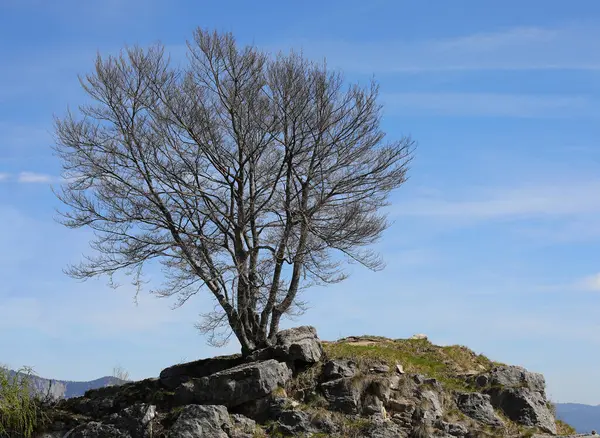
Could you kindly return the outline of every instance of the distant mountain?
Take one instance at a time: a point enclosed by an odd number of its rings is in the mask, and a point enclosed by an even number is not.
[[[556,403],[556,414],[557,418],[571,425],[580,433],[588,433],[594,430],[600,433],[600,405],[596,406],[572,403]]]
[[[37,393],[45,395],[49,392],[53,398],[68,398],[82,396],[87,390],[109,386],[120,385],[127,382],[126,381],[115,377],[107,376],[90,381],[63,381],[43,378],[36,376],[31,376],[32,385]],[[10,370],[9,372],[11,376],[18,374],[14,371]]]

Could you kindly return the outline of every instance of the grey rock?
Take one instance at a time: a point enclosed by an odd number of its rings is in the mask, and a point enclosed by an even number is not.
[[[411,416],[415,409],[415,402],[404,399],[390,399],[387,404],[386,407],[391,410],[402,413],[407,413]]]
[[[274,359],[296,365],[303,366],[319,362],[323,356],[323,351],[321,343],[317,336],[316,329],[310,326],[302,326],[280,331],[276,336],[275,345],[256,351],[249,356],[248,360],[252,361]]]
[[[384,404],[382,400],[377,396],[373,394],[366,394],[361,404],[361,413],[368,416],[373,415],[383,415],[385,411]]]
[[[516,366],[497,366],[487,373],[475,377],[474,382],[481,387],[489,386],[494,387],[517,388],[526,388],[539,393],[545,398],[545,380],[542,374],[531,372],[522,367]]]
[[[246,432],[252,432],[256,426],[256,422],[249,418],[239,414],[231,414],[230,417],[234,427],[244,430]]]
[[[323,383],[320,387],[323,394],[329,403],[330,409],[349,414],[359,414],[360,397],[361,395],[359,389],[353,383],[351,378],[342,378]]]
[[[272,359],[267,361],[244,364],[198,379],[194,378],[181,384],[175,391],[175,401],[176,405],[197,404],[217,404],[232,407],[266,396],[280,386],[284,386],[291,377],[291,371],[286,364]]]
[[[524,387],[519,388],[495,388],[490,390],[491,402],[494,406],[502,410],[507,417],[519,424],[532,427],[537,427],[546,433],[557,434],[556,425],[554,417],[547,405],[547,401],[541,393]]]
[[[390,421],[378,421],[372,423],[364,432],[361,436],[368,438],[405,438],[409,436],[408,430]]]
[[[139,403],[122,410],[123,411],[111,415],[106,422],[113,425],[118,428],[129,432],[133,438],[147,438],[152,436],[152,421],[156,416],[156,406]]]
[[[65,438],[132,438],[131,434],[127,431],[121,430],[113,425],[100,423],[100,422],[93,421],[81,425],[68,432],[65,436]]]
[[[420,374],[416,374],[412,376],[414,382],[419,385],[424,383],[425,379],[426,378],[422,375]]]
[[[256,422],[251,419],[239,414],[231,414],[230,416],[231,424],[231,428],[229,425],[225,425],[223,429],[227,434],[231,438],[253,438],[256,430]]]
[[[461,424],[445,422],[441,421],[438,425],[439,429],[440,429],[449,435],[456,437],[463,437],[467,435],[469,431],[468,431],[467,427]]]
[[[498,416],[495,412],[491,403],[491,398],[488,394],[474,393],[464,393],[457,396],[456,403],[459,409],[466,415],[482,423],[495,427],[500,427],[504,425],[503,421]]]
[[[428,421],[432,422],[442,417],[444,413],[443,408],[438,396],[435,392],[431,391],[425,391],[421,394],[421,398],[425,401],[424,418]]]
[[[329,361],[325,363],[323,370],[323,379],[326,381],[342,378],[349,378],[354,376],[358,370],[357,365],[354,361],[350,360],[335,359]]]
[[[209,358],[181,364],[174,365],[162,370],[159,377],[161,385],[168,389],[174,389],[182,383],[194,378],[200,378],[243,364],[244,360],[240,354],[235,355]]]
[[[278,427],[279,431],[286,435],[295,436],[313,431],[314,429],[311,423],[311,419],[309,414],[303,411],[287,410],[281,413],[278,420]]]
[[[374,373],[380,374],[384,374],[389,373],[390,369],[389,365],[383,364],[376,364],[369,368],[369,372]]]
[[[168,434],[168,438],[198,438],[202,437],[221,438],[229,438],[224,429],[231,429],[232,425],[229,415],[225,406],[205,405],[189,405],[184,407],[174,424],[170,428]]]
[[[284,350],[290,361],[297,361],[308,364],[319,362],[323,355],[323,350],[315,328],[310,326],[303,326],[281,331],[277,334],[277,346]]]

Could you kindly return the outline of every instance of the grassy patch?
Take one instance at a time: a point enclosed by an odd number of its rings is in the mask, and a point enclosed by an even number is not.
[[[483,372],[492,369],[495,363],[482,355],[478,355],[467,348],[462,346],[435,346],[427,340],[393,340],[382,338],[368,337],[369,342],[351,342],[343,340],[325,344],[324,348],[328,358],[339,358],[352,359],[362,368],[366,368],[377,362],[384,362],[393,368],[397,362],[403,366],[405,372],[422,374],[437,379],[448,389],[468,391],[473,389],[458,375],[469,372]]]
[[[557,434],[560,435],[572,435],[576,434],[576,430],[570,425],[566,423],[561,420],[556,420]]]
[[[33,375],[32,369],[25,367],[19,370],[16,375],[10,375],[8,369],[0,366],[0,436],[20,436],[25,438],[29,438],[43,425],[46,418],[42,410],[41,401],[35,393],[32,385],[31,378]]]

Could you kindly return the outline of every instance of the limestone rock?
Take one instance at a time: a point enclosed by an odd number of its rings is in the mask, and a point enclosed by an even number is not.
[[[277,346],[285,352],[289,360],[296,361],[309,364],[319,362],[323,355],[323,351],[321,343],[318,339],[316,329],[310,326],[303,326],[281,331],[277,334]]]
[[[249,401],[258,399],[269,394],[278,387],[283,387],[291,377],[291,371],[286,364],[272,359],[265,361],[245,364],[198,379],[194,378],[181,384],[175,391],[175,401],[176,405],[195,404],[218,404],[230,407],[237,406]]]
[[[128,432],[117,428],[113,425],[100,423],[100,422],[93,421],[76,427],[66,435],[70,438],[132,438],[131,434]]]
[[[526,426],[537,427],[544,431],[555,435],[557,431],[554,417],[547,405],[547,401],[539,392],[526,388],[495,388],[490,391],[492,404],[503,411],[507,417],[516,422]]]
[[[107,423],[112,424],[119,429],[126,430],[135,438],[148,438],[152,436],[152,421],[156,415],[156,406],[138,403],[110,416],[106,422]]]
[[[186,363],[174,365],[162,370],[159,377],[161,385],[168,389],[174,389],[182,383],[192,378],[201,378],[243,364],[244,360],[241,355],[237,354],[236,355],[226,356],[204,359]]]
[[[314,427],[312,425],[310,416],[307,412],[292,410],[286,410],[281,413],[278,420],[278,430],[286,435],[293,436],[297,436],[314,431]]]
[[[516,366],[500,366],[490,370],[488,384],[492,386],[499,386],[515,388],[527,388],[533,391],[538,392],[545,398],[545,380],[542,374],[528,371],[524,368]]]
[[[444,413],[442,405],[438,396],[434,391],[424,391],[421,395],[422,400],[425,401],[425,414],[424,418],[432,422],[442,417]]]
[[[182,410],[176,421],[169,430],[168,438],[197,438],[201,437],[228,438],[227,434],[223,429],[230,429],[232,425],[227,410],[225,406],[211,405],[187,405]]]
[[[321,384],[321,391],[329,403],[330,409],[349,414],[358,414],[359,410],[360,396],[361,395],[359,389],[353,383],[351,378],[341,378]]]
[[[323,370],[323,379],[326,381],[342,378],[348,378],[352,377],[356,374],[357,370],[357,366],[355,362],[351,360],[334,359],[329,361],[325,363]]]
[[[495,427],[500,427],[504,424],[494,411],[489,395],[478,393],[464,393],[457,396],[456,403],[459,409],[466,415],[479,422]]]
[[[303,326],[280,331],[278,334],[277,332],[275,345],[261,350],[256,351],[249,356],[248,360],[252,361],[274,359],[296,365],[302,366],[319,362],[323,356],[323,351],[321,343],[317,336],[316,329],[310,326]]]

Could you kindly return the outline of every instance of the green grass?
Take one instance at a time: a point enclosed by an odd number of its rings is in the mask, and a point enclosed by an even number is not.
[[[9,375],[8,369],[4,367],[0,367],[0,436],[30,438],[37,429],[44,423],[45,417],[41,407],[41,401],[34,392],[32,385],[31,378],[33,374],[31,368],[24,367],[19,370],[17,375]]]
[[[467,348],[462,346],[435,346],[427,340],[391,340],[383,338],[367,337],[368,341],[373,340],[374,345],[360,345],[342,340],[337,342],[324,344],[324,348],[328,358],[339,358],[352,359],[362,368],[368,368],[372,363],[385,362],[393,369],[397,362],[402,365],[405,372],[422,374],[428,377],[437,379],[448,389],[465,391],[474,390],[459,375],[470,371],[483,372],[494,367],[495,363],[483,355],[478,355]]]

